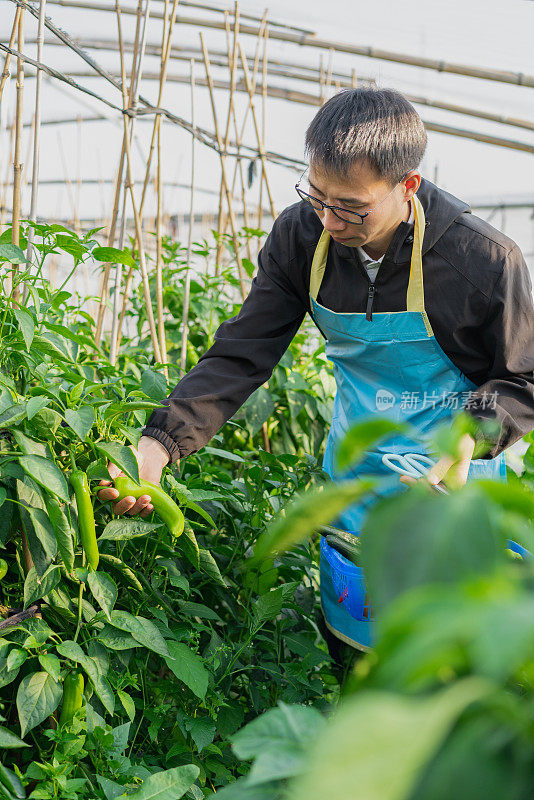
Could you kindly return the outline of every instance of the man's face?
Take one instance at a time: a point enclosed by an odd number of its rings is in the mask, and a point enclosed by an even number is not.
[[[339,218],[329,209],[316,211],[324,227],[336,241],[350,247],[362,246],[379,242],[394,232],[401,221],[407,219],[407,202],[418,189],[421,177],[416,170],[412,171],[394,188],[365,162],[356,162],[346,176],[341,177],[325,171],[320,165],[312,164],[309,170],[309,193],[329,205],[341,206],[345,209],[363,214],[374,209],[360,224],[345,221]]]

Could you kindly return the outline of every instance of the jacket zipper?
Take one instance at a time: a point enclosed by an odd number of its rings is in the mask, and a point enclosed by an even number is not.
[[[366,318],[368,321],[372,321],[372,310],[375,293],[376,292],[374,283],[370,282],[368,288],[368,294],[366,312]]]

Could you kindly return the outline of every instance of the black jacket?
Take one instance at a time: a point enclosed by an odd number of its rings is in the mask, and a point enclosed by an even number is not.
[[[471,213],[467,204],[423,178],[417,194],[424,209],[427,223],[423,245],[425,306],[438,343],[455,365],[478,387],[466,410],[477,418],[498,418],[501,432],[484,456],[492,458],[534,428],[534,310],[530,277],[520,249],[511,239]],[[267,380],[293,338],[309,308],[309,280],[312,257],[323,227],[310,205],[301,201],[284,210],[276,221],[259,255],[259,269],[238,315],[220,325],[213,345],[174,389],[164,407],[153,412],[143,433],[158,440],[169,450],[173,462],[199,450],[239,408],[250,394]],[[335,312],[366,312],[369,279],[356,250],[332,241],[318,302]],[[379,269],[375,283],[374,311],[405,311],[414,225],[402,221],[396,230]],[[497,398],[495,403],[488,403],[488,397]]]

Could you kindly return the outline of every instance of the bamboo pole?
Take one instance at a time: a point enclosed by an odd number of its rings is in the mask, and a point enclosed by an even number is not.
[[[128,92],[128,108],[134,107],[136,103],[135,97],[137,84],[136,78],[146,43],[147,24],[149,11],[149,2],[146,0],[143,30],[141,34],[141,43],[139,43],[139,36],[141,28],[141,17],[142,5],[140,0],[138,7],[138,12],[130,78],[130,84]],[[115,365],[117,360],[118,350],[117,330],[123,267],[122,263],[116,263],[115,268],[114,293],[113,299],[112,324],[110,342],[110,364]],[[121,195],[119,190],[119,196],[122,200],[122,209],[118,243],[119,249],[123,248],[127,214],[128,180],[125,176]],[[125,54],[120,23],[120,5],[118,0],[115,6],[119,30],[118,40],[121,69],[121,81],[125,75]],[[133,138],[133,129],[135,120],[132,118],[129,125],[130,143]],[[123,156],[127,150],[123,142]],[[123,95],[125,91],[124,84]]]
[[[125,113],[123,116],[125,149],[126,153],[126,164],[128,184],[134,219],[138,246],[139,263],[141,272],[147,316],[153,349],[156,361],[162,361],[152,307],[142,231],[141,222],[136,202],[132,177],[132,163],[130,143],[129,118]],[[124,107],[127,108],[126,77],[124,59],[121,58],[122,92]],[[120,42],[122,37],[120,21],[120,8],[117,15],[118,32]]]
[[[162,239],[161,230],[162,222],[163,200],[161,172],[162,163],[161,140],[161,136],[162,128],[158,129],[157,146],[157,203],[156,228],[157,245],[156,258],[156,281],[157,303],[158,335],[161,355],[161,359],[164,363],[164,373],[168,382],[169,376],[167,364],[166,340],[163,311],[163,288],[162,273],[163,269],[162,252]]]
[[[148,28],[148,22],[150,14],[150,0],[146,0],[141,40],[137,55],[132,64],[128,97],[129,109],[134,113],[129,123],[130,137],[130,143],[133,143],[133,133],[136,120],[135,113],[137,109],[145,53]],[[116,263],[115,268],[115,288],[110,349],[110,362],[115,365],[120,342],[117,335],[118,309],[122,279],[123,267],[122,263]],[[119,249],[123,249],[127,215],[127,197],[128,193],[127,178],[125,178],[123,192],[121,224],[118,243]],[[120,31],[119,43],[121,60],[125,65],[124,47],[122,39],[122,31]],[[120,26],[120,7],[117,3],[117,13],[118,23]],[[142,207],[139,208],[139,215],[142,223]],[[133,269],[130,265],[129,271],[130,281]],[[138,249],[140,245],[136,237],[135,245]],[[128,299],[125,295],[124,302]]]
[[[24,71],[22,59],[17,59],[17,86],[16,123],[14,133],[13,188],[12,243],[19,247],[20,241],[21,184],[23,166],[20,161],[22,145],[23,127],[23,105]],[[33,560],[29,548],[25,532],[22,528],[21,539],[25,569],[27,574],[33,566]],[[12,303],[17,306],[20,299],[20,289],[15,283],[18,277],[19,265],[13,263],[11,272],[12,280]],[[21,13],[18,18],[17,32],[18,36],[18,50],[20,54],[24,51],[24,13]]]
[[[9,155],[6,161],[6,166],[5,179],[3,183],[0,216],[0,229],[4,226],[7,213],[7,195],[9,187],[13,188],[9,181],[9,173],[12,167],[14,160],[14,136],[16,125],[16,118],[14,118],[9,130],[10,130],[9,149]]]
[[[309,82],[317,82],[318,69],[309,65],[272,58],[269,62],[272,74],[280,77]],[[178,46],[172,46],[169,59],[175,61],[183,61],[188,63],[192,57],[198,62],[202,64],[202,56],[200,50],[193,48],[185,48]],[[111,40],[89,39],[81,38],[77,40],[84,49],[91,49],[99,51],[116,51],[116,43]],[[211,66],[228,67],[227,51],[211,49],[210,54]],[[161,56],[161,47],[157,44],[147,44],[147,55]],[[333,72],[332,79],[350,80],[350,74]],[[63,47],[63,43],[50,37],[45,43],[49,46]],[[368,76],[361,79],[364,83],[376,85],[375,79]],[[132,42],[124,42],[125,51],[131,51],[133,46]],[[258,38],[262,37],[262,25],[259,26]],[[70,75],[75,76],[77,72],[69,72]],[[251,69],[253,59],[249,57]],[[159,73],[156,79],[159,80]]]
[[[237,117],[235,111],[235,103],[233,111],[236,145],[237,143],[238,156],[236,159],[232,189],[234,193],[237,173],[239,172],[242,200],[244,224],[250,229],[250,220],[247,203],[242,159],[239,157],[241,144],[245,129],[249,110],[251,107],[251,99],[249,95],[248,105],[245,112],[241,131],[238,130]],[[257,79],[261,42],[266,27],[267,9],[262,19],[254,56],[252,82],[253,92],[256,92]],[[247,236],[246,242],[247,254],[250,261],[252,261],[252,254],[250,238]]]
[[[162,163],[161,140],[162,128],[160,124],[157,139],[157,172],[156,176],[157,188],[156,240],[157,244],[156,251],[156,280],[157,302],[158,334],[162,358],[165,363],[164,372],[167,382],[169,378],[168,368],[166,364],[167,360],[166,338],[165,331],[163,311],[163,281],[162,236],[161,228],[162,224],[163,202],[162,176],[161,171]],[[163,25],[163,37],[164,39],[167,21],[165,13]],[[168,10],[168,0],[165,0],[165,12],[169,11]]]
[[[179,0],[174,0],[172,9],[167,38],[165,46],[162,50],[159,87],[157,105],[158,109],[161,106],[166,79],[171,47],[172,32],[174,27]],[[161,123],[161,116],[156,114],[154,120],[151,142],[146,167],[145,177],[140,204],[140,212],[142,216],[145,200],[146,190],[149,180],[150,170],[156,139]]]
[[[237,45],[237,40],[239,28],[239,12],[238,3],[235,1],[234,10],[234,26],[233,49],[230,49],[230,37],[229,16],[227,11],[225,14],[225,27],[227,36],[228,64],[230,76],[230,84],[228,108],[227,121],[224,142],[224,147],[225,153],[228,148],[232,110],[235,113],[233,101],[236,79]],[[223,174],[221,174],[217,228],[217,238],[215,268],[215,274],[218,274],[221,259],[223,250],[223,234],[225,225],[224,208],[224,199],[225,195],[224,188]],[[232,195],[234,190],[232,186]]]
[[[116,179],[114,195],[114,199],[107,245],[112,248],[115,239],[116,229],[121,195],[126,147],[123,130],[123,138]],[[101,340],[107,298],[109,277],[111,269],[111,264],[106,263],[102,277],[100,295],[100,301],[98,306],[96,327],[95,334],[95,341],[98,346]],[[138,4],[136,14],[136,27],[134,39],[134,48],[132,62],[134,65],[137,61],[137,54],[139,43],[139,37],[142,8],[142,0],[138,0]],[[119,0],[115,0],[115,9],[116,13],[120,13]],[[132,100],[133,85],[131,84],[128,106]]]
[[[264,34],[264,43],[262,57],[262,84],[261,88],[262,108],[262,135],[265,142],[266,126],[266,118],[267,82],[268,67],[267,52],[267,48],[269,33],[269,27],[267,24]],[[259,188],[258,215],[258,221],[257,228],[261,231],[263,208],[263,181],[259,181]],[[260,243],[258,238],[258,244],[257,255],[259,255]]]
[[[28,173],[32,148],[35,126],[35,115],[32,115],[29,134],[26,147],[25,157],[23,163],[27,165],[27,169],[23,171],[21,178],[21,197],[23,197],[28,184]],[[24,128],[24,123],[22,127]]]
[[[194,214],[195,174],[195,137],[191,137],[191,174],[189,214],[188,242],[187,247],[187,268],[184,286],[184,290],[181,349],[180,366],[182,376],[185,372],[187,355],[187,344],[189,328],[190,282],[191,280],[191,260]],[[191,90],[191,124],[195,126],[195,105],[194,101],[195,81],[195,62],[191,59],[190,66]]]
[[[17,85],[15,141],[13,168],[13,206],[12,229],[12,243],[19,246],[20,238],[21,194],[21,182],[23,166],[21,162],[21,157],[23,130],[23,106],[24,72],[22,59],[18,58],[17,63]],[[20,264],[13,264],[11,272],[12,280],[12,300],[16,305],[20,298],[20,290],[17,284]],[[24,51],[24,14],[20,13],[18,24],[18,50],[20,54]]]
[[[334,49],[329,49],[328,64],[326,72],[325,84],[324,99],[324,103],[328,98],[328,93],[331,87],[332,79],[333,61]]]
[[[172,34],[176,18],[177,8],[179,0],[173,0],[173,5],[169,22],[168,33],[166,28],[167,18],[167,7],[163,16],[163,26],[159,80],[158,107],[161,103],[167,75],[167,69],[171,46]],[[161,123],[159,113],[154,120],[149,155],[147,162],[140,205],[140,216],[142,217],[148,182],[150,174],[150,169],[154,146],[155,138],[159,131]],[[127,304],[129,299],[133,275],[133,270],[130,266],[127,275],[124,288],[122,306],[118,324],[117,339],[117,351],[120,345]]]
[[[325,82],[325,73],[323,60],[323,56],[321,53],[320,58],[319,81],[319,93],[320,105],[323,105],[325,101],[325,92],[324,88]]]
[[[216,137],[219,153],[225,193],[230,221],[238,271],[241,294],[244,300],[246,296],[245,276],[239,249],[239,244],[237,234],[237,225],[234,213],[232,199],[227,178],[226,165],[226,160],[219,128],[214,96],[213,82],[210,69],[209,56],[204,40],[203,35],[199,33],[203,52],[204,63],[210,96],[210,100],[212,109]]]
[[[453,103],[446,102],[403,91],[403,95],[413,104],[448,111],[465,116],[470,116],[477,119],[482,119],[508,126],[534,131],[534,124],[531,120],[509,116],[502,114]],[[319,71],[311,68],[301,66],[297,68],[309,70],[306,74],[300,74],[289,64],[287,70],[270,70],[273,76],[312,83],[316,83],[320,76]],[[358,79],[354,68],[349,74],[333,73],[332,77],[340,89],[355,88],[362,84],[368,85],[374,83],[370,78]],[[269,96],[285,99],[291,102],[309,102],[310,94],[284,89],[278,86],[269,86],[268,92]],[[167,75],[167,82],[188,83],[188,75],[174,75]],[[72,71],[68,73],[72,77],[90,77],[94,73],[85,71]],[[237,92],[247,91],[244,82],[238,82],[235,88]],[[221,81],[214,80],[214,88],[224,88],[228,85]],[[159,80],[159,76],[148,72],[145,77],[149,80]],[[175,60],[188,60],[185,56],[170,55]],[[199,79],[196,84],[204,86],[203,80]],[[269,59],[269,65],[276,63]],[[224,66],[226,62],[218,64]],[[261,94],[259,88],[256,93]]]
[[[419,57],[409,54],[386,50],[364,45],[360,45],[321,38],[314,33],[301,34],[297,32],[287,32],[271,28],[271,39],[326,51],[332,49],[338,52],[417,67],[434,71],[527,87],[534,88],[534,74],[486,68],[449,62],[444,60]],[[224,30],[224,22],[198,17],[188,17],[184,15],[177,18],[182,25],[192,25],[195,29],[204,28]],[[73,7],[105,11],[112,11],[111,6],[92,2],[80,2],[72,0],[48,0],[56,4]],[[257,37],[259,26],[241,25],[241,33]],[[135,14],[134,9],[124,9],[125,14]],[[153,16],[161,18],[161,14],[157,13]],[[271,27],[276,23],[271,22]]]
[[[108,11],[110,5],[82,2],[74,2],[71,0],[50,0],[52,4],[66,7],[81,8],[87,8],[95,10]],[[280,22],[271,23],[281,30],[291,31],[301,35],[308,35],[315,36],[314,31]],[[191,2],[188,0],[182,0],[182,5],[184,6],[207,10],[224,14],[224,8]],[[248,14],[242,14],[242,17],[252,22],[260,22],[260,18],[256,16]],[[153,16],[161,18],[161,14]]]
[[[267,175],[267,170],[264,144],[257,118],[254,101],[254,95],[250,79],[247,62],[242,49],[241,43],[239,43],[239,48],[247,91],[251,100],[251,110],[262,167],[263,180],[264,180],[272,216],[276,220],[276,213],[273,200]]]
[[[228,61],[228,65],[230,73],[230,85],[228,109],[227,121],[224,142],[224,147],[225,153],[228,148],[232,115],[235,117],[234,95],[236,86],[237,44],[239,29],[239,10],[238,3],[235,1],[234,10],[234,27],[233,46],[231,50],[230,45],[230,31],[228,13],[225,14],[225,20],[227,39]],[[215,274],[218,274],[220,264],[223,250],[223,235],[226,229],[226,218],[224,214],[224,188],[222,174],[221,175],[219,205],[217,230],[218,234],[216,251]],[[235,178],[229,193],[233,196],[235,188]]]
[[[242,161],[240,157],[241,151],[242,140],[245,133],[248,116],[250,109],[250,96],[244,114],[240,131],[238,131],[237,122],[237,118],[235,112],[235,103],[234,108],[235,141],[237,150],[237,154],[231,190],[233,195],[236,187],[238,172],[242,186],[244,186],[243,177]],[[253,66],[252,85],[256,91],[261,41],[266,25],[267,10],[262,20],[262,24],[260,27],[260,31],[256,45]],[[250,248],[250,242],[247,238],[247,251],[251,259]],[[226,232],[226,225],[222,231]]]
[[[5,84],[10,75],[9,67],[11,55],[8,51],[5,56],[4,67],[0,79],[0,103],[2,98]],[[22,7],[17,6],[9,42],[9,48],[12,49],[13,47],[19,26],[19,22],[22,11]]]
[[[428,130],[433,130],[450,135],[473,139],[473,140],[524,152],[534,153],[534,145],[500,137],[491,136],[448,126],[438,125],[423,119],[424,123]],[[317,98],[289,91],[273,86],[269,92],[269,96],[283,97],[294,102],[317,105]],[[266,157],[275,163],[296,165],[298,160],[289,158],[277,153],[267,152]],[[167,109],[160,109],[165,116],[173,122],[192,133],[189,123],[174,114]],[[195,133],[207,146],[215,148],[215,137],[209,132],[197,127]],[[142,102],[147,105],[148,113],[155,113],[151,105],[141,96]],[[21,57],[36,66],[35,62],[22,55]],[[105,99],[97,96],[99,100],[109,105]],[[114,79],[109,76],[109,80],[115,85]],[[37,65],[40,68],[45,69],[44,65]],[[213,140],[214,144],[210,144],[208,140]],[[0,43],[0,48],[6,47]],[[18,0],[21,4],[25,0]],[[82,91],[84,87],[77,87]],[[117,83],[118,89],[121,83]],[[18,56],[18,52],[14,54]]]
[[[41,109],[40,105],[42,72],[38,70],[36,75],[33,147],[32,180],[29,220],[35,223],[37,215],[37,206],[39,175],[40,143]],[[46,6],[46,0],[40,0],[37,41],[37,61],[42,62],[44,34],[44,26]],[[28,232],[28,243],[26,255],[27,268],[30,269],[33,247],[34,229],[31,225]]]

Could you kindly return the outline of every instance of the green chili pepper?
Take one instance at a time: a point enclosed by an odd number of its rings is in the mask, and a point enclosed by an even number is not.
[[[84,680],[83,674],[77,670],[73,670],[67,674],[64,680],[63,696],[62,707],[59,722],[60,725],[69,724],[71,723],[76,710],[82,707],[83,702]]]
[[[6,574],[8,569],[8,565],[5,559],[0,559],[0,581],[4,578]]]
[[[143,495],[150,495],[152,504],[157,513],[165,523],[174,537],[177,537],[182,534],[185,522],[183,514],[178,506],[167,493],[165,493],[162,488],[147,481],[141,481],[138,485],[132,480],[125,476],[120,476],[115,479],[114,484],[119,493],[119,500],[127,496],[138,498]]]
[[[75,493],[78,515],[78,524],[82,546],[89,564],[95,571],[97,569],[99,561],[99,554],[96,537],[96,532],[92,500],[86,475],[83,471],[75,469],[71,474],[70,481]]]

